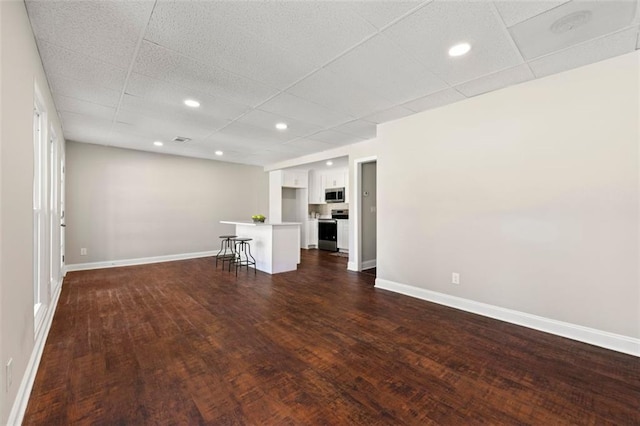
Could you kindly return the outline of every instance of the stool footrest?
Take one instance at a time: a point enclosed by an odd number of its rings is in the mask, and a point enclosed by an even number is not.
[[[231,265],[235,266],[235,271],[236,277],[239,268],[246,266],[248,271],[250,266],[254,266],[254,274],[257,271],[255,258],[251,255],[251,247],[249,243],[253,238],[241,237],[230,238],[231,245],[234,256],[229,262],[229,272],[231,269]]]

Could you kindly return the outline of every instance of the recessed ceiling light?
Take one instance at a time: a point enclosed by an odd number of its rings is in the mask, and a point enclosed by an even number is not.
[[[163,146],[163,142],[159,141],[155,141],[152,143],[156,146]]]
[[[468,43],[464,42],[465,43],[460,43],[453,46],[449,49],[449,55],[453,57],[461,56],[469,52],[472,46]]]
[[[332,166],[333,164],[333,162],[331,161],[327,161],[326,164],[328,166]]]
[[[184,101],[184,104],[190,107],[196,108],[200,106],[200,102],[190,99],[188,99]]]
[[[219,151],[215,151],[215,155],[220,156],[224,155],[223,154],[223,151],[217,150]]]
[[[279,130],[285,130],[289,127],[288,126],[286,123],[281,122],[279,123],[278,123],[274,126]]]

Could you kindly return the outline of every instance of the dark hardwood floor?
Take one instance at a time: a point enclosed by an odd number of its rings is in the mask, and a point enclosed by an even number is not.
[[[335,424],[541,424],[640,424],[640,359],[374,288],[374,276],[346,271],[346,259],[315,251],[304,251],[299,271],[275,275],[242,271],[238,277],[216,268],[214,258],[68,273],[23,423],[27,425],[95,424],[100,425],[185,424]]]

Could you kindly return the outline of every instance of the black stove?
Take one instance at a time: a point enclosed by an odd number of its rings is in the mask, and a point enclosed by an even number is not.
[[[348,219],[349,215],[349,209],[331,209],[331,219],[319,219],[318,240],[318,248],[323,250],[338,252],[337,241],[337,219]]]

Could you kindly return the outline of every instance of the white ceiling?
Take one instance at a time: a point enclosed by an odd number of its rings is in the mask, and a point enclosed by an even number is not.
[[[608,0],[592,1],[540,0],[328,1],[85,1],[26,0],[27,10],[67,140],[250,164],[264,165],[369,139],[376,136],[376,124],[629,52],[639,48],[640,15],[637,0]],[[472,49],[466,56],[450,58],[447,49],[461,41],[471,42]],[[572,17],[591,19],[573,29],[571,21],[554,32],[550,28]],[[193,110],[182,103],[187,98],[199,100],[201,107]],[[193,139],[185,143],[170,142],[176,135]],[[275,130],[276,122],[287,122],[286,131]],[[165,142],[161,148],[152,144],[157,140]],[[220,158],[214,154],[217,149],[225,152]]]

